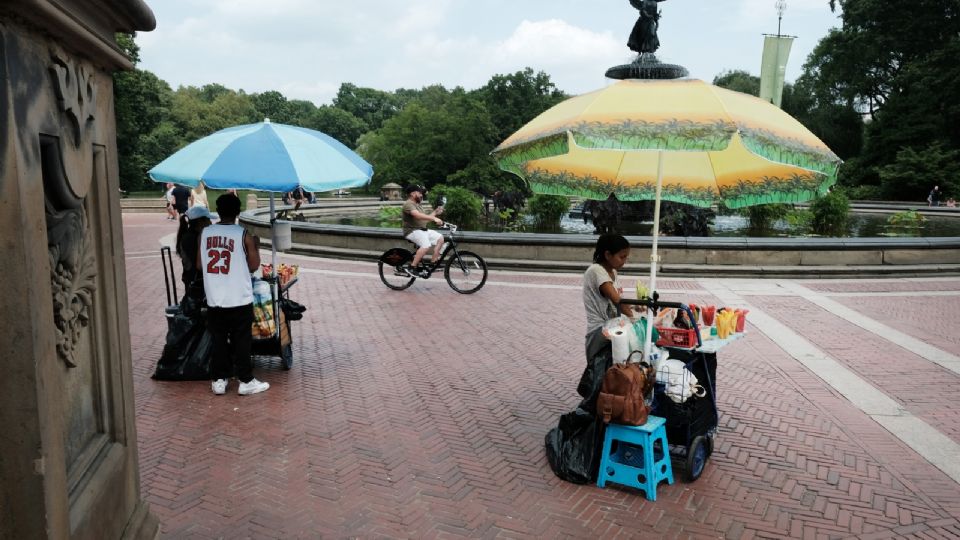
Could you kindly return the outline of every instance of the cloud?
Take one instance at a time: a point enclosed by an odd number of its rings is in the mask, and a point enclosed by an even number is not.
[[[511,36],[495,47],[495,54],[501,58],[525,59],[529,61],[553,63],[575,61],[587,58],[610,57],[622,52],[623,44],[613,37],[611,32],[596,33],[570,24],[562,20],[552,19],[533,22],[525,20],[520,23]]]
[[[333,96],[335,96],[340,86],[340,82],[322,81],[292,81],[281,85],[275,89],[285,96],[288,100],[307,100],[317,104],[321,104],[331,101]]]
[[[493,45],[489,53],[490,61],[482,66],[488,79],[493,73],[513,72],[528,66],[538,70],[546,71],[558,87],[569,92],[577,93],[589,90],[601,85],[606,68],[629,60],[631,56],[622,39],[616,38],[610,31],[596,32],[579,27],[558,18],[539,21],[523,20],[506,39]]]
[[[625,41],[637,14],[625,0],[589,4],[572,0],[491,0],[481,3],[458,0],[407,0],[400,2],[357,0],[347,3],[306,0],[164,0],[153,5],[159,23],[156,31],[139,35],[142,65],[173,85],[201,85],[215,82],[254,93],[274,89],[321,104],[328,102],[343,81],[379,89],[416,88],[434,84],[471,89],[484,85],[494,74],[511,73],[527,67],[547,72],[558,87],[569,93],[582,93],[610,83],[603,75],[607,68],[633,60]],[[717,4],[696,0],[673,0],[663,4],[664,17],[661,23],[661,60],[687,65],[693,75],[708,78],[725,69],[741,67],[756,72],[763,32],[776,31],[774,0],[735,0]],[[783,31],[802,36],[795,45],[797,61],[790,67],[796,71],[803,57],[836,16],[830,13],[827,0],[789,0]]]

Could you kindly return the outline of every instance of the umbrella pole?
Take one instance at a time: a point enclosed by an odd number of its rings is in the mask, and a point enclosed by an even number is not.
[[[664,158],[664,153],[661,149],[658,153],[657,179],[656,186],[653,230],[652,232],[653,238],[650,259],[650,282],[649,289],[651,298],[655,298],[656,284],[656,277],[657,265],[659,261],[658,250],[658,243],[661,199]],[[643,360],[649,362],[652,341],[652,336],[654,321],[652,310],[650,310],[648,320],[646,327],[646,334],[644,339]]]
[[[278,339],[281,334],[279,313],[280,311],[278,301],[279,301],[280,287],[277,279],[276,252],[276,239],[274,231],[275,215],[275,207],[274,192],[271,191],[269,200],[270,214],[271,246],[271,273],[272,281],[271,286],[274,292],[272,296],[274,300],[273,313],[275,321],[276,335]]]
[[[273,236],[274,232],[275,210],[274,193],[270,192],[269,206],[270,210],[271,245],[271,259],[272,277],[276,278],[276,254],[275,239]]]

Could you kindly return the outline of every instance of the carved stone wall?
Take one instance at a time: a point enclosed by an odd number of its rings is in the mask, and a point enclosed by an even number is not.
[[[0,529],[0,538],[150,538],[158,535],[158,524],[140,498],[122,236],[119,206],[111,72],[126,63],[112,45],[112,28],[152,29],[152,15],[137,22],[128,13],[150,14],[138,0],[84,3],[21,0],[0,6],[0,217],[0,357]]]

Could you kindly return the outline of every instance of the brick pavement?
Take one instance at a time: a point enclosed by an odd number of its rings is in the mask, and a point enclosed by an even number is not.
[[[632,490],[573,485],[555,478],[545,460],[542,436],[579,401],[574,389],[583,366],[583,319],[578,276],[495,272],[481,293],[462,297],[440,280],[419,281],[405,293],[385,290],[370,263],[292,258],[303,270],[293,296],[311,308],[294,328],[295,366],[283,372],[274,358],[258,358],[256,374],[273,385],[265,394],[239,398],[235,383],[227,396],[213,396],[205,382],[159,382],[149,379],[164,342],[163,283],[156,241],[176,229],[155,215],[127,214],[124,219],[142,492],[161,521],[165,538],[470,537],[540,537],[799,538],[886,537],[953,538],[960,536],[960,486],[855,407],[779,347],[775,339],[756,331],[721,352],[718,379],[721,417],[717,448],[699,481],[659,487],[655,504]],[[866,332],[794,296],[751,296],[749,300],[793,327],[946,434],[955,437],[960,425],[949,391],[929,392],[896,372],[903,367],[938,388],[958,388],[958,376],[895,347],[877,346]],[[847,297],[837,300],[920,339],[949,334],[939,346],[956,355],[955,327],[913,325],[932,309],[945,322],[960,317],[957,296],[921,296],[917,298]],[[887,280],[870,282],[830,282],[821,292],[960,291],[960,282]],[[670,298],[701,303],[714,300],[695,280],[663,279],[660,286]],[[797,312],[811,317],[810,325],[796,325]]]

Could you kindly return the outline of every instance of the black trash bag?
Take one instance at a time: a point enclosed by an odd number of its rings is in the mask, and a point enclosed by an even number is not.
[[[609,340],[603,336],[598,330],[588,337],[586,350],[587,354],[587,363],[577,387],[577,392],[585,400],[578,406],[590,413],[596,413],[596,401],[602,385],[602,380],[607,371],[612,365],[612,347]]]
[[[287,298],[282,298],[280,301],[280,306],[285,316],[288,321],[297,321],[302,319],[303,315],[307,308],[303,305]]]
[[[210,380],[210,358],[212,351],[212,337],[207,328],[205,317],[202,310],[202,302],[188,296],[181,302],[179,311],[172,319],[163,351],[152,378],[158,380]]]
[[[545,438],[546,455],[552,470],[561,479],[578,484],[586,484],[595,483],[598,476],[605,426],[595,415],[578,407],[573,411],[561,416],[557,427],[548,432]]]
[[[545,447],[548,461],[553,471],[559,478],[573,483],[582,484],[594,483],[598,476],[606,425],[596,415],[596,403],[602,383],[603,376],[612,364],[612,355],[610,343],[598,332],[588,337],[587,346],[588,361],[577,387],[577,392],[584,398],[575,410],[561,416],[557,427],[551,430],[545,437]]]

